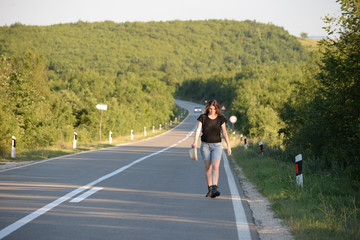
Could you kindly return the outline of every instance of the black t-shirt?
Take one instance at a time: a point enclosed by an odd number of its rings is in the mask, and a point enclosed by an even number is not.
[[[226,118],[224,116],[220,115],[216,118],[214,119],[210,119],[207,114],[201,114],[198,118],[197,120],[202,123],[202,133],[203,133],[201,137],[202,142],[211,143],[216,143],[221,142],[221,138],[220,134],[221,130],[221,126],[222,124],[227,122]]]

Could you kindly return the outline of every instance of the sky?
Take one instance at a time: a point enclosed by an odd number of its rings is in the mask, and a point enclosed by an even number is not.
[[[9,26],[15,23],[21,23],[27,25],[50,25],[62,23],[73,23],[79,21],[90,22],[113,21],[118,23],[139,21],[143,22],[154,21],[189,20],[198,20],[219,19],[236,20],[240,21],[247,20],[255,20],[256,22],[269,23],[282,27],[294,36],[300,36],[301,33],[306,33],[310,36],[328,36],[322,28],[327,25],[320,19],[328,15],[333,16],[340,16],[340,5],[334,0],[0,0],[0,26]]]

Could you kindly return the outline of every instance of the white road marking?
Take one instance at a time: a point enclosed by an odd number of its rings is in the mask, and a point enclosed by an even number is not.
[[[223,151],[224,166],[228,181],[232,200],[234,211],[237,229],[238,237],[239,240],[251,240],[250,229],[248,224],[243,206],[241,202],[241,198],[236,185],[232,172],[230,168],[228,160],[226,155]]]
[[[0,239],[2,239],[28,223],[32,221],[38,217],[75,196],[97,184],[117,174],[118,174],[134,165],[146,159],[161,153],[174,147],[179,144],[177,143],[168,147],[136,160],[135,161],[112,172],[88,184],[78,188],[67,194],[50,203],[43,207],[24,217],[12,224],[6,227],[0,231]]]
[[[78,188],[58,199],[52,202],[41,208],[26,216],[14,223],[8,226],[0,231],[0,239],[4,238],[5,237],[23,226],[28,223],[40,216],[48,211],[64,202],[83,191],[90,187],[87,186],[83,186],[83,187]]]
[[[104,189],[101,187],[95,187],[91,189],[77,197],[70,201],[70,202],[75,203],[81,202],[83,200],[90,196],[98,191]]]

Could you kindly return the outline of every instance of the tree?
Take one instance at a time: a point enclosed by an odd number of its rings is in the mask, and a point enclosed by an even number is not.
[[[28,51],[22,58],[16,57],[9,59],[2,57],[1,60],[0,78],[2,87],[1,94],[3,101],[1,108],[1,114],[0,127],[2,131],[0,143],[3,145],[0,150],[4,151],[4,145],[9,138],[13,135],[19,139],[18,144],[18,148],[43,146],[52,144],[54,139],[53,131],[50,127],[51,123],[51,93],[47,82],[46,71],[41,58]]]
[[[308,33],[302,32],[300,35],[300,37],[304,39],[308,38]]]
[[[360,146],[360,57],[360,6],[359,1],[349,0],[338,0],[337,2],[341,5],[342,13],[341,17],[337,18],[326,17],[325,22],[332,25],[326,28],[330,37],[320,42],[321,56],[316,61],[318,65],[314,67],[314,61],[307,64],[308,79],[297,91],[288,102],[282,115],[286,123],[285,131],[290,141],[290,145],[298,145],[316,157],[323,158],[329,167],[336,165],[346,168],[353,178],[360,179],[360,166],[358,150]],[[335,34],[338,38],[331,38]]]
[[[360,2],[353,0],[338,0],[337,2],[341,4],[342,16],[338,18],[332,18],[328,17],[324,20],[329,24],[335,24],[335,28],[333,27],[326,28],[330,36],[335,34],[339,34],[339,39],[328,39],[321,42],[324,52],[320,72],[317,77],[321,84],[318,94],[318,108],[324,111],[323,119],[329,127],[324,132],[325,136],[336,136],[337,141],[325,141],[330,144],[323,150],[339,155],[341,162],[347,165],[355,164],[358,159],[358,149],[360,145],[359,127],[360,127],[360,33]]]

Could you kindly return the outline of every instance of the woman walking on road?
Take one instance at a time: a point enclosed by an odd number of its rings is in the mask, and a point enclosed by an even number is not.
[[[201,129],[202,131],[201,141],[202,141],[200,149],[203,160],[204,160],[206,181],[208,185],[208,191],[206,197],[214,198],[220,195],[220,193],[217,189],[218,185],[219,173],[219,168],[223,149],[221,141],[221,129],[227,145],[227,155],[230,156],[231,154],[231,149],[226,129],[226,121],[227,121],[220,111],[220,106],[216,100],[210,100],[205,109],[205,113],[200,115],[198,119],[198,123],[193,144],[192,145],[193,148],[197,148],[197,141],[200,135]]]

